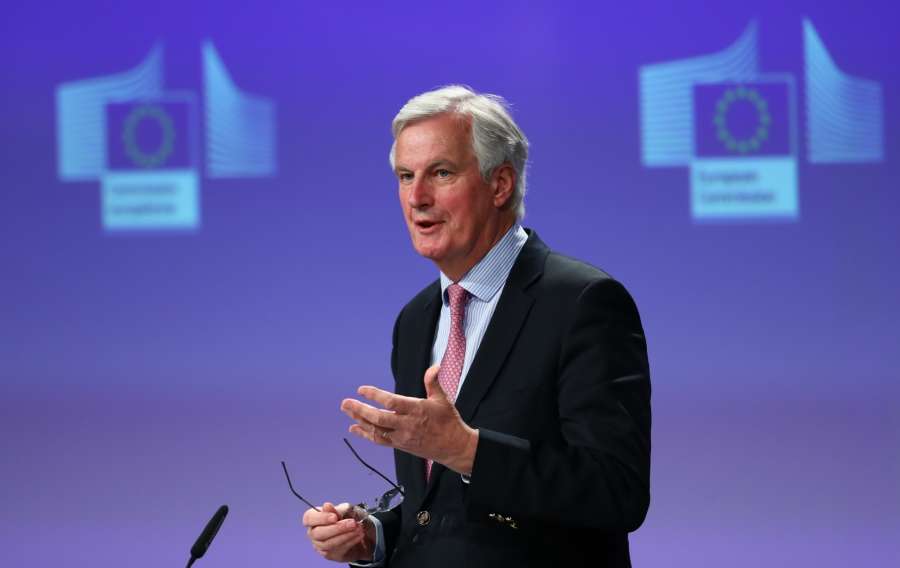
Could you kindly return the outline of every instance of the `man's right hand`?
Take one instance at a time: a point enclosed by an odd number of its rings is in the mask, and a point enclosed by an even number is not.
[[[321,511],[309,509],[303,514],[302,523],[307,529],[307,534],[315,550],[326,559],[344,563],[349,562],[372,562],[375,545],[375,529],[373,523],[367,519],[359,523],[360,511],[347,503],[336,506],[327,502],[321,506]]]

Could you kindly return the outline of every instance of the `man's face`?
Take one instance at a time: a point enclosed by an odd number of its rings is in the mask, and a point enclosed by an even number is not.
[[[499,211],[492,184],[484,181],[479,170],[479,164],[472,148],[470,126],[466,119],[450,114],[442,114],[408,124],[396,139],[395,154],[395,172],[399,181],[399,197],[413,245],[418,253],[434,261],[443,272],[455,280],[459,278],[489,250],[498,236]]]

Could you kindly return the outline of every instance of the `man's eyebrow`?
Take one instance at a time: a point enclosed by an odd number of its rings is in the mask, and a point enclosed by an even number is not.
[[[442,166],[446,166],[452,169],[458,169],[458,165],[454,162],[448,159],[438,159],[428,164],[425,170],[432,170],[438,167]],[[395,168],[395,173],[413,173],[413,170],[402,165],[397,165]]]
[[[448,166],[453,169],[457,169],[457,164],[447,159],[439,159],[429,164],[427,169],[430,170],[440,166]]]

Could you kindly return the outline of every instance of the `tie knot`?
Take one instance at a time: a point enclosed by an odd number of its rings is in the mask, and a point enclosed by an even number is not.
[[[455,283],[450,285],[447,289],[450,307],[452,312],[457,312],[464,307],[469,295],[469,294],[463,287]]]

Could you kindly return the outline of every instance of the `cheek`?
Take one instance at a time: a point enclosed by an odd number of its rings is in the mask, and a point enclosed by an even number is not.
[[[455,234],[468,234],[479,229],[479,220],[481,217],[478,206],[470,201],[462,201],[456,204],[451,210],[450,217],[451,222],[450,224]]]
[[[412,211],[409,205],[406,200],[406,196],[403,192],[400,195],[400,202],[401,212],[403,216],[404,220],[407,224],[411,224],[411,219]]]
[[[472,203],[460,195],[453,195],[451,198],[443,200],[440,204],[441,209],[452,226],[456,227],[460,227],[466,224],[472,213]]]

